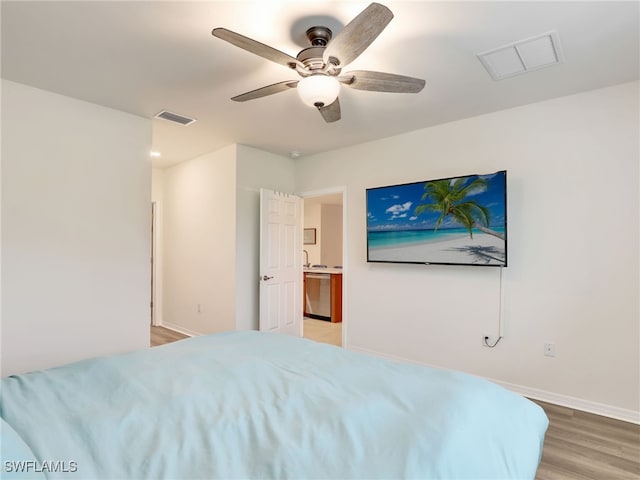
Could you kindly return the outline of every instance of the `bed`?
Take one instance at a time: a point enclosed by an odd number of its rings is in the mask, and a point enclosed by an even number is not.
[[[548,421],[541,407],[491,382],[465,374],[390,361],[307,340],[278,334],[245,331],[197,337],[138,352],[86,360],[61,367],[3,378],[1,396],[3,477],[86,479],[284,479],[400,479],[533,479],[539,462]]]

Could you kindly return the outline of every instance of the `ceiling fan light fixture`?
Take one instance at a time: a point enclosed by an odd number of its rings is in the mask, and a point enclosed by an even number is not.
[[[314,74],[300,80],[297,85],[297,90],[301,99],[306,105],[318,108],[330,105],[335,101],[338,96],[340,88],[340,84],[336,78],[325,74]]]

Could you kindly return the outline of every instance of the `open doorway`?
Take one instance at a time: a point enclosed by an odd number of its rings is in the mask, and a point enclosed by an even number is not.
[[[346,319],[343,313],[345,304],[344,271],[344,251],[346,230],[344,219],[345,192],[342,187],[318,192],[308,192],[300,195],[303,199],[304,222],[303,251],[303,308],[304,312],[303,325],[303,336],[308,339],[340,346],[344,345]]]

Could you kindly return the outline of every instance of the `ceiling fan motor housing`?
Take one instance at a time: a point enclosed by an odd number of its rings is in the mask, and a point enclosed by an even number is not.
[[[329,28],[322,26],[315,26],[310,28],[306,31],[306,35],[311,45],[311,46],[300,51],[296,57],[310,72],[318,71],[326,67],[323,57],[326,47],[332,37],[332,32]],[[306,76],[304,72],[299,72],[301,75]]]
[[[306,66],[310,70],[318,70],[324,68],[323,54],[326,47],[322,46],[320,47],[309,47],[302,50],[298,54],[296,58]]]
[[[315,26],[310,28],[306,30],[306,35],[309,41],[312,46],[326,46],[332,37],[332,32],[329,28],[322,26]]]

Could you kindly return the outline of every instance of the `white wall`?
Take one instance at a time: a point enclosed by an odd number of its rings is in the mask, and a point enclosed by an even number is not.
[[[259,239],[260,199],[259,192],[261,187],[286,192],[293,192],[293,160],[242,145],[232,145],[164,170],[162,177],[154,177],[154,181],[165,184],[162,189],[163,254],[163,325],[191,334],[206,334],[232,330],[257,329],[259,310]]]
[[[237,217],[236,250],[238,254],[236,258],[236,330],[259,329],[259,257],[260,187],[287,193],[294,193],[294,161],[289,158],[269,153],[244,145],[237,145],[237,200],[236,207]]]
[[[315,228],[316,239],[316,244],[306,244],[302,247],[308,252],[309,265],[322,264],[321,248],[322,242],[322,227],[321,204],[317,203],[311,204],[305,200],[304,211],[304,228]]]
[[[308,252],[310,265],[324,264],[330,267],[342,265],[342,235],[343,231],[342,218],[342,205],[325,204],[305,201],[304,212],[304,228],[316,228],[316,243],[304,245],[304,249]]]
[[[151,124],[149,120],[12,82],[2,81],[2,376],[54,366],[89,357],[149,347],[150,164]]]
[[[296,187],[298,191],[318,190],[338,185],[347,185],[348,263],[346,327],[350,347],[465,371],[522,387],[531,394],[638,421],[640,408],[639,281],[639,197],[638,190],[639,138],[638,83],[635,82],[481,116],[299,160],[296,164]],[[365,188],[473,173],[508,169],[509,267],[505,270],[504,289],[505,337],[494,350],[481,346],[481,337],[498,329],[499,270],[494,268],[366,264]],[[542,356],[544,342],[556,342],[556,358]]]
[[[236,253],[236,146],[232,145],[164,170],[163,207],[163,305],[162,318],[165,325],[187,332],[207,334],[235,329],[236,307],[235,291],[236,279],[235,257]]]
[[[157,168],[152,168],[152,174],[151,197],[153,202],[162,202],[163,198],[164,172],[164,170]]]
[[[343,227],[342,206],[336,205],[323,204],[321,210],[322,239],[321,250],[322,264],[326,264],[330,267],[343,265],[342,257]]]

